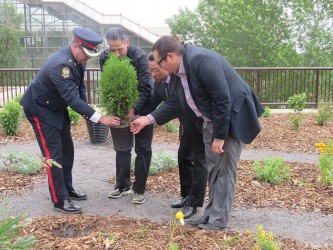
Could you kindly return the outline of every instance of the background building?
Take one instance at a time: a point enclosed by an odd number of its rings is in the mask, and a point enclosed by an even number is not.
[[[72,37],[72,32],[73,28],[79,26],[91,29],[104,37],[104,35],[108,29],[114,26],[122,26],[127,30],[132,44],[141,48],[148,52],[151,50],[152,44],[157,40],[158,35],[152,32],[129,19],[121,15],[106,15],[99,12],[79,0],[0,0],[0,2],[11,2],[16,8],[17,12],[24,14],[24,22],[22,28],[24,35],[21,39],[21,43],[25,53],[21,57],[21,63],[22,67],[35,68],[39,68],[48,56],[62,47],[70,44]],[[99,67],[97,59],[91,59],[89,63],[88,67]],[[106,47],[106,41],[104,41],[103,46]]]

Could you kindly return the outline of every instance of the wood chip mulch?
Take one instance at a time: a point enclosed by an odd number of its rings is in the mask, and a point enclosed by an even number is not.
[[[45,217],[34,220],[21,234],[34,234],[38,240],[38,244],[35,249],[168,249],[170,238],[170,225],[143,220],[136,220],[125,218],[78,215],[76,216],[63,216]],[[333,214],[333,187],[324,187],[319,180],[320,173],[317,164],[287,163],[291,166],[290,179],[278,185],[274,185],[261,182],[255,178],[253,168],[253,161],[240,160],[238,167],[237,194],[236,192],[235,206],[252,208],[267,207],[281,207],[296,211],[315,211],[327,214]],[[318,154],[314,145],[318,142],[326,142],[333,137],[333,120],[325,126],[316,126],[311,114],[305,114],[300,131],[292,130],[288,120],[289,114],[274,114],[267,118],[261,118],[262,131],[251,145],[245,145],[249,148],[276,151]],[[176,225],[173,239],[178,245],[178,249],[252,249],[256,238],[252,233],[222,232],[211,232]],[[45,174],[43,170],[33,177],[10,173],[0,172],[0,199],[4,194],[24,192],[38,183]],[[178,170],[175,170],[148,177],[147,191],[166,197],[171,194],[179,193],[179,183]],[[23,141],[35,140],[30,125],[24,120],[18,136],[6,136],[0,131],[0,147],[9,141],[19,143]],[[178,142],[178,133],[166,133],[166,127],[155,127],[154,142]],[[332,249],[309,246],[289,239],[278,238],[282,249]],[[73,139],[78,140],[84,140],[88,138],[85,122],[81,121],[73,131]]]

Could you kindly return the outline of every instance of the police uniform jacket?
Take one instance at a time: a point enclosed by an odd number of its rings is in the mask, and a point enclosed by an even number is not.
[[[148,113],[144,112],[144,107],[150,96],[153,91],[153,81],[150,74],[148,67],[147,56],[145,52],[141,49],[130,44],[128,47],[128,51],[126,56],[130,59],[132,64],[136,71],[138,80],[138,89],[139,95],[138,99],[134,108],[136,113],[136,114],[145,115]],[[108,57],[109,53],[112,52],[108,49],[103,51],[100,57],[99,63],[102,70],[103,66]]]
[[[89,119],[96,112],[87,104],[86,91],[84,81],[84,74],[85,66],[77,63],[72,53],[70,46],[68,46],[61,49],[50,57],[43,65],[36,76],[31,82],[28,87],[20,102],[22,106],[40,119],[48,124],[60,129],[62,128],[63,120],[68,106],[83,116],[84,118]]]

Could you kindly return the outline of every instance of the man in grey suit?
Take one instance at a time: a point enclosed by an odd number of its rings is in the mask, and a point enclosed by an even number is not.
[[[260,125],[258,117],[263,113],[264,109],[251,89],[224,58],[216,52],[189,44],[184,45],[176,36],[163,36],[157,40],[152,49],[155,60],[164,69],[179,76],[181,81],[178,91],[183,91],[185,98],[182,103],[186,102],[196,115],[203,120],[203,140],[205,144],[206,158],[206,165],[208,172],[209,194],[209,200],[204,212],[204,216],[198,220],[188,220],[187,224],[205,229],[216,230],[226,229],[229,222],[236,189],[237,163],[240,157],[244,143],[251,143],[260,131]],[[135,134],[143,127],[151,123],[151,117],[147,116],[138,119],[132,123],[132,130]],[[165,114],[175,112],[174,103],[169,102],[162,107]]]

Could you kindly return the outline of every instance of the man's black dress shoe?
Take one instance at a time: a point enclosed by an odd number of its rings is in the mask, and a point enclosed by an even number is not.
[[[186,221],[186,225],[197,227],[200,224],[207,224],[209,220],[209,216],[202,216],[204,217],[194,220],[188,220]]]
[[[208,222],[208,223],[204,224],[200,224],[196,227],[203,229],[210,230],[227,230],[227,228],[226,227],[222,227],[216,226]]]
[[[181,208],[185,206],[188,198],[187,196],[183,198],[179,201],[172,203],[171,206],[173,208]]]
[[[87,198],[86,194],[75,192],[77,191],[71,191],[73,192],[69,192],[69,198],[72,200],[86,200]]]
[[[190,205],[185,205],[182,210],[182,211],[184,215],[184,219],[187,219],[191,217],[191,216],[197,212],[197,208],[196,207],[188,206]]]
[[[54,204],[54,211],[63,212],[61,213],[70,214],[77,214],[82,212],[80,207],[75,205],[71,200],[68,199],[66,200],[55,203]]]

